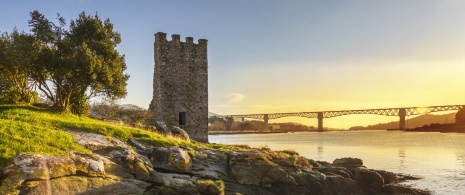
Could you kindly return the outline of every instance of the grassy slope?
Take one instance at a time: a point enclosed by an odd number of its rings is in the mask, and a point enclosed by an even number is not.
[[[130,138],[134,138],[139,141],[161,146],[186,146],[196,148],[215,148],[223,150],[229,150],[233,146],[227,146],[216,144],[204,144],[196,142],[188,142],[183,140],[164,137],[158,134],[140,129],[112,125],[96,120],[85,117],[80,117],[70,114],[55,113],[47,110],[30,106],[6,105],[0,105],[0,168],[7,164],[19,153],[37,153],[59,155],[68,155],[67,150],[72,150],[86,152],[91,152],[76,143],[74,137],[64,132],[67,130],[75,130],[96,133],[125,140]]]

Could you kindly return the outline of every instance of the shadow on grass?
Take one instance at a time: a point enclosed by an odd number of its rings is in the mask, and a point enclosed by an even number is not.
[[[16,109],[23,109],[33,111],[43,111],[47,109],[35,107],[28,105],[19,105],[3,104],[5,105],[0,105],[0,112],[5,111]]]
[[[52,113],[65,113],[64,111],[59,108],[55,107],[53,107],[43,108],[31,105],[24,105],[6,104],[0,104],[0,112],[17,109],[22,109],[30,111],[36,111]]]

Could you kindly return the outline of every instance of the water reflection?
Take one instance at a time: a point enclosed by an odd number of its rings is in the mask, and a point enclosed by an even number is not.
[[[323,152],[323,146],[318,146],[317,149],[318,158],[322,158],[323,154],[324,150]]]
[[[399,164],[399,170],[404,170],[406,168],[405,163],[406,154],[405,153],[405,149],[401,148],[398,150]]]

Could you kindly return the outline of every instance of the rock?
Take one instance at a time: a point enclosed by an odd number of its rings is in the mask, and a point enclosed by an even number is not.
[[[14,159],[13,164],[6,167],[3,172],[11,179],[16,181],[35,180],[45,180],[53,178],[62,177],[68,175],[76,174],[76,166],[74,160],[70,158],[66,157],[62,157],[50,156],[38,154],[20,154]]]
[[[192,162],[191,158],[188,153],[180,148],[176,147],[166,147],[168,148],[161,147],[153,148],[150,160],[151,160],[152,164],[155,169],[161,169],[167,171],[172,171],[178,173],[190,173],[192,169]]]
[[[287,171],[295,171],[304,170],[311,171],[313,167],[313,166],[307,158],[301,156],[297,153],[296,152],[287,150],[288,151],[272,151],[268,149],[264,151],[272,158],[270,160],[277,164],[281,167]]]
[[[166,136],[170,136],[172,135],[171,131],[165,123],[161,121],[156,121],[155,124],[155,130],[160,134]]]
[[[361,159],[355,158],[341,158],[339,159],[335,159],[332,164],[332,166],[339,167],[343,167],[350,171],[354,174],[355,174],[355,169],[357,169],[359,167],[365,167],[363,166],[363,162]]]
[[[360,167],[356,169],[355,174],[355,181],[360,184],[368,188],[370,188],[378,192],[380,192],[382,189],[384,185],[384,180],[382,176],[376,172],[374,171],[369,170],[363,167]]]
[[[229,166],[230,172],[235,179],[238,183],[243,184],[261,186],[266,186],[270,187],[273,183],[277,182],[294,185],[298,185],[297,184],[293,177],[291,177],[280,167],[276,164],[270,161],[270,157],[266,154],[262,152],[254,150],[249,151],[231,152],[229,155]]]
[[[77,143],[81,145],[90,150],[95,151],[101,150],[110,149],[117,147],[128,148],[128,145],[124,142],[120,141],[120,140],[115,138],[111,138],[111,142],[108,137],[100,134],[72,131],[66,131],[75,137]]]
[[[128,139],[128,143],[135,148],[138,153],[143,155],[147,156],[151,154],[152,150],[153,147],[151,147],[145,144],[143,144],[139,142],[133,138],[129,138],[131,139]]]
[[[361,186],[357,184],[354,180],[342,177],[343,176],[327,176],[325,182],[324,186],[324,190],[325,194],[375,194],[373,193],[368,191]]]
[[[227,178],[228,172],[228,156],[224,153],[220,151],[216,150],[195,150],[192,160],[192,173],[196,175],[201,175],[204,177],[215,179],[223,179]]]
[[[143,194],[145,190],[150,184],[142,181],[131,179],[116,180],[112,179],[97,177],[88,177],[71,176],[67,177],[62,177],[50,180],[34,181],[26,182],[24,186],[24,190],[21,191],[21,194],[91,194],[110,194],[115,195],[138,194]]]
[[[197,178],[196,177],[192,177],[188,175],[179,174],[163,173],[162,172],[162,177],[164,181],[165,181],[164,186],[171,189],[177,189],[174,191],[176,191],[180,194],[190,194],[195,195],[197,194],[197,190],[195,184],[197,180]]]
[[[386,171],[380,170],[371,170],[381,175],[384,180],[384,184],[396,184],[400,182],[400,179],[398,175],[394,173]]]
[[[190,141],[190,140],[189,136],[185,130],[179,127],[175,126],[174,125],[171,129],[172,136],[180,138],[185,140]]]
[[[130,172],[134,174],[135,178],[140,180],[149,182],[157,184],[163,184],[163,180],[160,174],[154,170],[152,165],[149,159],[146,157],[133,152],[132,150],[127,149],[123,149],[123,152],[121,153],[120,160],[123,167],[130,170]]]
[[[314,170],[316,170],[325,174],[330,175],[337,175],[341,176],[345,178],[352,179],[354,179],[354,175],[349,171],[346,169],[342,167],[322,167],[320,168],[314,168]]]
[[[109,160],[104,157],[97,154],[74,153],[73,153],[74,157],[73,158],[75,162],[76,170],[78,172],[82,174],[84,174],[91,177],[104,176],[105,176],[105,167],[117,166],[116,165],[116,164]]]
[[[383,194],[400,194],[419,195],[428,195],[432,194],[431,192],[424,190],[417,189],[409,187],[404,185],[396,184],[389,184],[385,185],[382,191]]]

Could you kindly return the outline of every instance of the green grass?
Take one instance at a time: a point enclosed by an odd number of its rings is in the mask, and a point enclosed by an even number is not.
[[[30,106],[16,105],[0,105],[0,168],[12,160],[17,154],[24,153],[36,153],[56,155],[68,155],[67,150],[73,150],[83,152],[91,152],[76,143],[74,137],[63,131],[71,130],[95,133],[105,135],[110,138],[114,137],[125,141],[130,138],[134,138],[139,141],[158,146],[180,146],[196,148],[211,148],[218,149],[222,151],[241,150],[248,149],[244,146],[229,146],[218,144],[205,144],[193,141],[191,142],[175,138],[168,138],[156,133],[140,129],[113,125],[100,121],[86,117],[81,117],[70,114],[53,112],[49,110]]]

